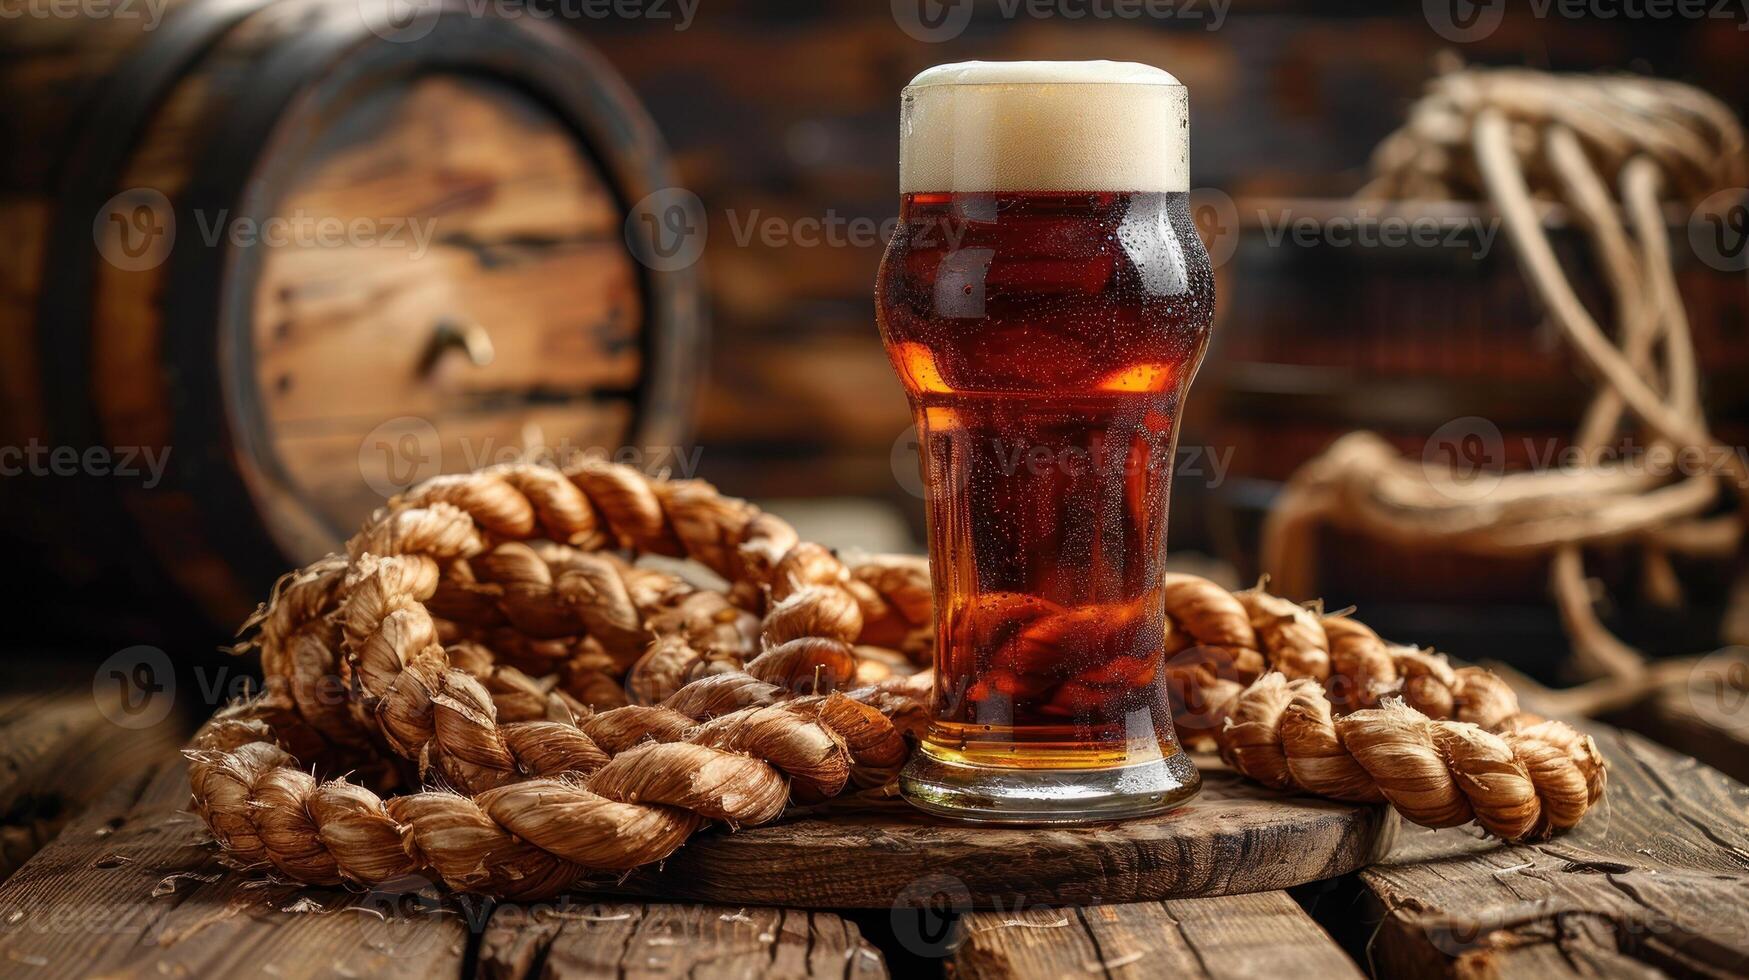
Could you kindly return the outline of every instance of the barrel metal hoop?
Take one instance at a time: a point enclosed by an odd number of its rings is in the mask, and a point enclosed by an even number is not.
[[[127,55],[90,101],[62,159],[47,254],[55,259],[44,264],[36,321],[43,375],[65,383],[46,386],[43,393],[53,437],[61,444],[92,446],[102,439],[92,407],[91,372],[92,321],[97,262],[102,261],[92,236],[92,220],[116,189],[131,150],[149,120],[190,66],[199,62],[241,21],[272,4],[275,0],[207,0],[173,9],[145,43]]]

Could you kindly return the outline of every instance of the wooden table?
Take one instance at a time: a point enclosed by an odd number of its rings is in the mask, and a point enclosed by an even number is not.
[[[822,911],[577,897],[533,906],[490,903],[413,886],[396,893],[309,889],[223,868],[186,804],[185,768],[172,736],[106,726],[88,690],[0,699],[0,810],[14,851],[45,835],[42,807],[80,812],[0,887],[0,976],[409,976],[930,976],[946,972],[956,977],[1167,976],[1269,977],[1491,975],[1517,977],[1749,975],[1749,787],[1625,731],[1590,725],[1610,765],[1608,800],[1573,834],[1536,845],[1502,846],[1464,830],[1405,829],[1387,860],[1352,875],[1286,891],[1122,905],[1059,907],[1017,896],[1004,908],[959,914],[947,895],[939,907]],[[107,787],[94,801],[83,790]]]

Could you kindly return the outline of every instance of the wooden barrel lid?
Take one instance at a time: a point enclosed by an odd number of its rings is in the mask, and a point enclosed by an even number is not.
[[[320,554],[390,494],[428,476],[506,461],[536,445],[556,454],[617,453],[633,436],[646,315],[637,264],[623,241],[621,207],[604,174],[561,120],[521,91],[491,78],[435,73],[400,80],[372,91],[333,116],[288,175],[274,213],[286,242],[265,250],[252,294],[253,389],[260,402],[260,437],[250,481],[276,536],[301,554]]]

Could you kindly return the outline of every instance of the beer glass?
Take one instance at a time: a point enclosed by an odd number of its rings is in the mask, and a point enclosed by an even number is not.
[[[1168,809],[1195,794],[1201,780],[1176,740],[1163,672],[1164,616],[1162,583],[1168,495],[1181,405],[1207,344],[1213,312],[1213,277],[1188,206],[1188,94],[1171,75],[1154,67],[1106,62],[947,64],[919,74],[902,93],[899,223],[876,280],[883,343],[911,401],[920,443],[935,604],[936,674],[931,726],[900,784],[908,800],[931,813],[985,821],[1076,822],[1129,817]]]

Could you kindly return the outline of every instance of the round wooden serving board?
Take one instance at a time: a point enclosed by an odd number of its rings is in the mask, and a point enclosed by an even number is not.
[[[836,803],[763,827],[698,834],[659,868],[641,871],[607,889],[622,894],[734,904],[826,908],[868,908],[949,903],[960,910],[1141,901],[1273,890],[1348,873],[1371,863],[1388,851],[1398,826],[1395,812],[1383,806],[1359,806],[1277,792],[1242,779],[1213,759],[1197,758],[1205,780],[1201,794],[1182,808],[1152,819],[1074,827],[951,824],[919,813],[897,798],[859,798]]]

